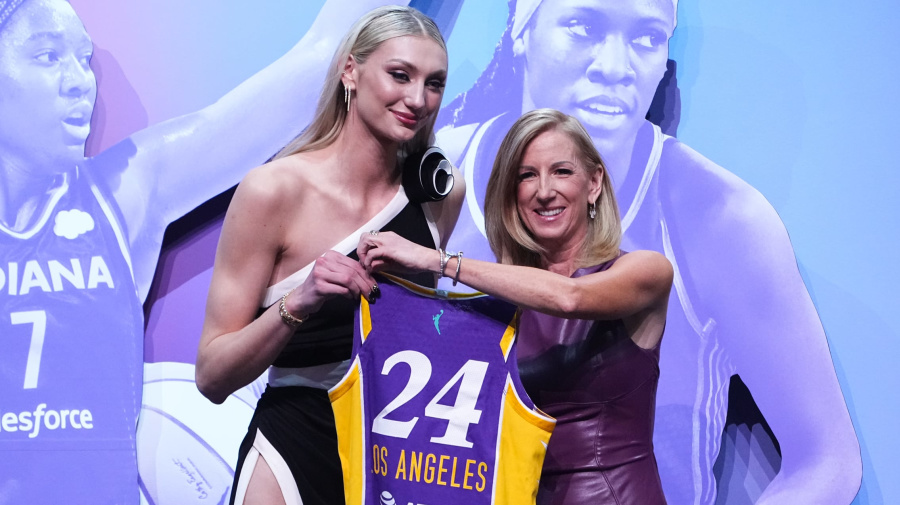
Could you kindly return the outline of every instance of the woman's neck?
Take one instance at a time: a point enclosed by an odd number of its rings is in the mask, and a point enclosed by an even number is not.
[[[621,206],[627,207],[627,203],[633,199],[634,194],[626,194],[622,192],[625,182],[631,174],[640,176],[643,172],[654,140],[652,126],[649,121],[643,121],[638,129],[613,138],[593,138],[594,143],[601,155],[613,184],[614,191]]]
[[[353,187],[359,183],[361,189],[370,192],[393,189],[399,184],[400,172],[397,166],[397,158],[398,144],[394,142],[386,142],[372,134],[371,130],[362,125],[352,115],[345,124],[332,147],[340,166],[347,169],[339,171],[344,183],[347,187]]]
[[[30,170],[23,165],[12,160],[4,159],[0,162],[0,222],[6,227],[14,231],[23,231],[34,222],[35,217],[39,215],[51,195],[60,187],[64,180],[63,175],[58,173]]]
[[[553,250],[546,250],[540,259],[541,267],[551,272],[570,277],[575,271],[577,267],[577,261],[581,255],[583,247],[584,238],[567,246]]]

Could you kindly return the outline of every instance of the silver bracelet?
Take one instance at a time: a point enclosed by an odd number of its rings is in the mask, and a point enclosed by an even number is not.
[[[461,264],[463,255],[463,251],[459,251],[455,256],[457,260],[456,270],[455,272],[455,276],[452,283],[453,287],[457,285],[459,278]]]
[[[439,247],[438,251],[440,255],[440,271],[439,269],[440,278],[444,278],[445,268],[447,263],[449,259],[449,256],[445,250]]]

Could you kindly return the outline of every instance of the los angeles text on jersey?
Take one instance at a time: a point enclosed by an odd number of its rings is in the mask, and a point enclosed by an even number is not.
[[[71,258],[67,261],[50,260],[44,262],[36,260],[30,260],[22,262],[10,262],[5,265],[0,264],[0,293],[4,292],[14,296],[26,295],[33,290],[40,290],[46,292],[57,292],[66,289],[93,289],[103,285],[111,288],[115,287],[112,275],[106,262],[102,256],[93,256],[89,259]]]
[[[33,411],[13,412],[0,412],[0,438],[9,440],[16,436],[20,438],[35,438],[43,433],[42,428],[49,431],[64,430],[90,430],[94,429],[93,420],[93,415],[89,409],[48,409],[46,403],[40,403]]]
[[[457,456],[443,455],[420,451],[394,450],[394,454],[390,454],[387,447],[376,445],[372,446],[373,473],[386,477],[390,476],[397,480],[423,483],[438,486],[446,486],[481,492],[486,489],[489,468],[487,462],[470,459],[463,459]]]

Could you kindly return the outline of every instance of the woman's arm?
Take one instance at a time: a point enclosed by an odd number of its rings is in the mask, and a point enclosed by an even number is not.
[[[861,474],[859,447],[833,366],[824,330],[798,271],[789,240],[782,224],[767,202],[751,222],[739,227],[729,226],[731,233],[718,235],[723,247],[710,250],[708,274],[717,279],[718,288],[712,316],[719,322],[719,332],[739,375],[747,385],[760,409],[778,439],[782,456],[781,469],[756,503],[765,504],[831,503],[844,505],[850,503],[858,490]],[[735,237],[735,230],[742,230],[744,237]]]
[[[294,216],[283,211],[291,207],[288,202],[296,203],[297,188],[280,173],[277,162],[252,171],[238,188],[228,210],[218,246],[196,365],[196,382],[200,391],[213,402],[220,403],[231,393],[256,379],[275,359],[292,336],[294,329],[281,319],[278,302],[256,318],[277,258],[284,251],[284,238]],[[307,280],[289,294],[285,304],[288,311],[299,318],[314,314],[328,297],[339,295],[354,298],[368,294],[375,281],[354,261],[334,251],[329,251],[318,258]]]
[[[507,265],[463,258],[461,266],[456,259],[451,259],[445,267],[444,276],[454,278],[459,265],[459,281],[478,290],[504,299],[521,307],[565,318],[592,319],[615,319],[627,317],[651,307],[665,307],[672,280],[672,267],[663,255],[649,251],[635,251],[622,257],[608,270],[575,278],[571,278],[537,268]],[[435,251],[414,244],[392,233],[381,233],[376,236],[362,235],[358,249],[361,263],[368,270],[380,271],[384,270],[440,272],[439,254]]]
[[[849,504],[857,492],[861,477],[860,454],[852,423],[835,373],[823,327],[802,280],[785,227],[771,205],[757,191],[719,167],[708,166],[693,174],[687,169],[701,164],[691,158],[679,161],[677,179],[686,185],[681,199],[663,203],[672,210],[687,271],[694,273],[687,280],[696,286],[701,309],[716,320],[720,340],[778,440],[782,456],[781,469],[758,500],[759,504]],[[708,203],[701,212],[695,202],[696,194],[706,195]]]

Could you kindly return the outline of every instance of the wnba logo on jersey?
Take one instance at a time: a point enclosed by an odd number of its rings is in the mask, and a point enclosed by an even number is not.
[[[437,314],[433,316],[433,320],[434,324],[436,330],[439,335],[441,334],[440,325],[440,319],[443,315],[444,311],[442,310]]]

